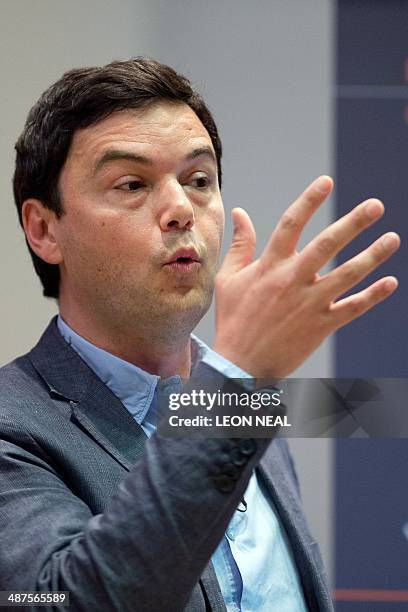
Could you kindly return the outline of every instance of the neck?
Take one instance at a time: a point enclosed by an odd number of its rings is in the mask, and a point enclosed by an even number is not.
[[[133,328],[125,329],[122,324],[121,327],[107,328],[106,324],[99,325],[94,317],[76,317],[60,306],[60,314],[64,321],[81,337],[98,347],[152,374],[165,378],[176,375],[187,379],[190,375],[191,365],[191,341],[189,332],[169,335],[167,336],[156,334],[152,338],[143,330]]]

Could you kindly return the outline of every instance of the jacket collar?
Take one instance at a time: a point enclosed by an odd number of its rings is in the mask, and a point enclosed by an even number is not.
[[[56,323],[57,317],[54,317],[37,344],[28,355],[33,366],[48,388],[51,397],[70,402],[72,409],[72,418],[99,444],[129,471],[142,454],[147,437],[120,401],[97,376],[61,336]]]

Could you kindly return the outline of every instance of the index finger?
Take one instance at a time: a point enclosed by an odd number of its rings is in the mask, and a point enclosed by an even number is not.
[[[313,181],[293,203],[289,207],[282,216],[262,254],[260,259],[271,262],[277,258],[282,259],[289,257],[294,253],[302,231],[304,227],[317,209],[323,202],[331,192],[333,187],[333,181],[330,176],[322,175]]]

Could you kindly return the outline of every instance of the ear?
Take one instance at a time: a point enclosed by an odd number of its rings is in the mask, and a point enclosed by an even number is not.
[[[40,200],[34,199],[28,199],[23,203],[22,210],[22,217],[23,225],[27,240],[30,246],[36,255],[49,264],[58,264],[63,261],[63,257],[57,242],[55,232],[55,227],[58,220],[55,212],[44,206]]]

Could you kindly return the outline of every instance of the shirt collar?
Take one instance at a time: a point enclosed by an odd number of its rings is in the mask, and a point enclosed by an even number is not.
[[[164,380],[94,345],[76,333],[59,315],[57,319],[57,325],[61,334],[66,341],[96,374],[121,401],[140,425],[144,419],[152,403],[156,389],[167,387],[174,384],[180,384],[180,376],[173,376]],[[192,334],[191,339],[191,350],[192,368],[200,362],[206,363],[227,377],[244,378],[249,377],[246,373],[214,351],[204,342]]]

